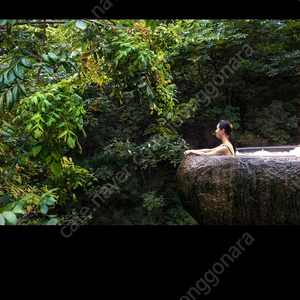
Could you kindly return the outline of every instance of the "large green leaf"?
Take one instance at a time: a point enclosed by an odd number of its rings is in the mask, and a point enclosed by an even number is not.
[[[15,206],[13,210],[11,211],[15,213],[17,212],[15,211],[19,211],[22,210],[23,206],[24,206],[24,202],[19,201]],[[23,210],[22,213],[24,213]]]
[[[15,225],[17,221],[17,217],[16,216],[13,212],[5,211],[2,214],[3,216],[10,224]]]
[[[2,120],[3,124],[7,127],[13,130],[17,130],[17,128],[12,125],[4,120]]]
[[[157,26],[158,22],[159,21],[153,21],[151,24],[151,28],[152,32],[154,32]]]
[[[51,197],[46,197],[44,200],[44,201],[47,205],[51,206],[55,204],[55,202],[54,198],[50,196]]]
[[[11,85],[15,78],[14,72],[11,70],[7,70],[4,74],[4,83],[9,86]]]
[[[54,188],[52,189],[51,189],[44,194],[43,193],[42,198],[47,197],[45,196],[49,195],[55,191],[59,190],[59,188]]]
[[[41,137],[41,133],[39,129],[37,127],[34,134],[34,136],[37,140],[38,139]]]
[[[14,67],[13,70],[16,76],[17,76],[21,79],[24,79],[24,70],[21,64],[17,63]]]
[[[49,52],[48,55],[50,59],[54,62],[57,62],[58,60],[58,59],[57,55],[51,52]]]
[[[148,94],[152,97],[150,98],[154,98],[154,95],[152,90],[150,86],[147,84],[147,89],[146,89]]]
[[[21,64],[27,68],[32,68],[32,65],[30,61],[26,58],[22,58],[21,60]]]
[[[60,26],[65,30],[72,27],[73,25],[76,21],[77,20],[70,20],[70,21]]]
[[[67,140],[67,143],[69,147],[73,149],[74,147],[75,149],[75,141],[74,140],[70,135]]]
[[[52,75],[54,74],[54,72],[53,68],[52,68],[48,66],[43,67],[45,68],[45,71]]]
[[[18,86],[15,86],[12,90],[13,99],[15,103],[19,100],[19,97]]]
[[[70,130],[66,130],[64,131],[58,135],[57,139],[62,137],[66,135],[69,131]]]
[[[152,26],[151,25],[153,21],[154,20],[149,19],[147,20],[146,21],[146,27]]]
[[[65,122],[63,122],[59,123],[56,127],[56,128],[60,128],[64,126],[65,124]]]
[[[11,109],[13,106],[13,98],[11,90],[8,90],[6,93],[6,99],[8,108]]]
[[[39,206],[40,210],[43,214],[47,214],[48,210],[48,206],[43,202],[41,202]]]
[[[60,161],[59,162],[53,161],[50,166],[50,170],[57,176],[59,177],[62,171],[62,169]]]
[[[25,201],[31,198],[33,198],[31,197],[35,194],[31,193],[33,194],[29,194],[22,198],[20,201]]]
[[[15,203],[14,202],[10,202],[10,203],[6,205],[0,209],[1,212],[6,211],[11,211],[15,205]]]
[[[33,54],[27,50],[27,49],[22,47],[21,50],[22,54],[26,56],[29,56]]]
[[[8,133],[0,129],[0,135],[7,137],[11,137],[11,134]]]
[[[52,218],[48,221],[47,221],[46,225],[57,225],[58,221],[57,222],[57,218]]]
[[[33,147],[32,146],[31,152],[34,156],[35,158],[37,156],[40,151],[41,151],[42,147],[41,145],[37,145]]]
[[[41,113],[39,112],[38,112],[31,117],[31,121],[33,121],[40,118],[41,117]]]
[[[47,63],[51,63],[49,56],[46,54],[42,54],[43,60],[44,61]]]
[[[25,88],[23,84],[19,84],[21,85],[18,85],[18,87],[22,93],[23,93],[26,97],[27,95]]]
[[[46,157],[45,161],[48,166],[52,160],[52,156],[50,155]]]
[[[53,151],[51,151],[51,156],[53,157],[58,161],[61,157],[61,153],[59,151],[55,150]]]
[[[75,24],[76,27],[82,30],[84,30],[87,26],[88,25],[84,22],[80,20],[77,20]]]
[[[14,20],[10,19],[8,20],[7,20],[9,24],[14,25],[17,21],[18,20]]]

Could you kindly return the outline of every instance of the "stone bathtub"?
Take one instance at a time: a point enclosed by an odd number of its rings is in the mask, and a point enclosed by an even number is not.
[[[201,225],[300,225],[300,147],[294,146],[282,146],[280,147],[267,147],[237,148],[237,155],[233,157],[225,156],[209,156],[203,157],[195,155],[190,155],[184,158],[177,171],[177,180],[179,196],[184,209]]]

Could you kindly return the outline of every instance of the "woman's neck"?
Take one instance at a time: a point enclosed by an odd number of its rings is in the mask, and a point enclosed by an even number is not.
[[[225,135],[221,137],[222,143],[223,144],[225,144],[229,142],[229,140],[227,136]]]

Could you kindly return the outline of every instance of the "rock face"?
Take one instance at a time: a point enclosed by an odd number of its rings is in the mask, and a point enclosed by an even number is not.
[[[300,157],[239,157],[217,156],[205,157],[190,155],[183,160],[178,169],[177,174],[178,191],[183,207],[200,225],[267,225],[300,224]]]

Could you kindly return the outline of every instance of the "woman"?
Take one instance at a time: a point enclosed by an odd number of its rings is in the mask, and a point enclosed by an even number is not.
[[[236,147],[235,140],[232,135],[233,127],[233,126],[230,122],[226,120],[222,120],[217,126],[215,133],[216,133],[216,137],[222,140],[222,144],[216,148],[210,149],[188,150],[185,151],[184,154],[186,156],[190,154],[194,154],[202,156],[218,156],[222,155],[231,156],[235,155]]]

